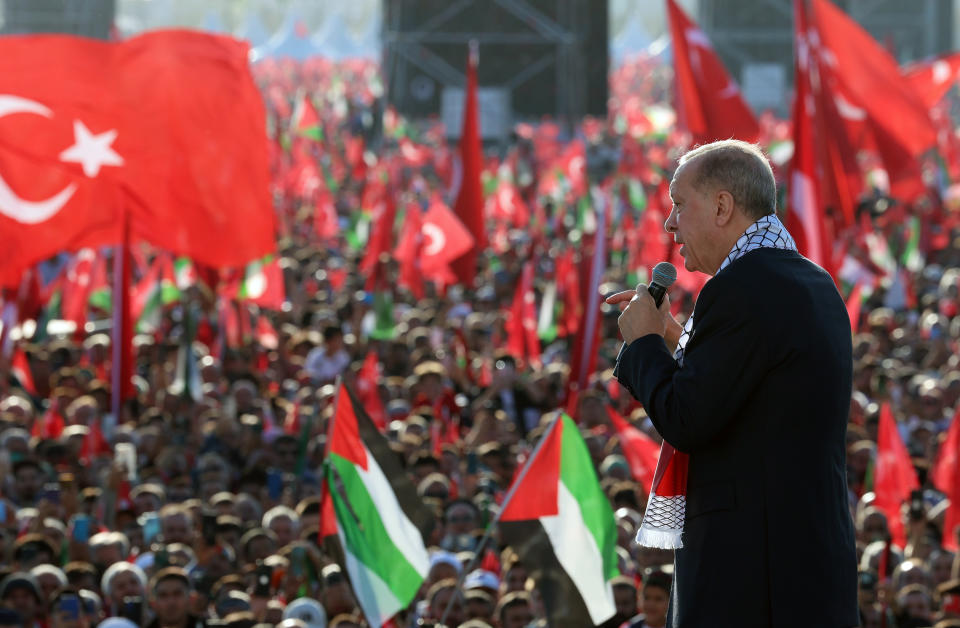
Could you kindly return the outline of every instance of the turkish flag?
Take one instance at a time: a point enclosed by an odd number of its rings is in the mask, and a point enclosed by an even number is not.
[[[512,304],[506,326],[507,334],[507,350],[513,357],[523,359],[527,364],[539,365],[541,356],[539,339],[537,332],[537,316],[533,284],[534,280],[535,266],[533,262],[528,262],[524,265],[521,275],[521,279],[515,291]]]
[[[314,226],[316,233],[321,240],[334,240],[339,234],[339,218],[335,205],[333,196],[328,190],[324,189],[318,193],[314,218]]]
[[[683,11],[674,0],[668,0],[669,25],[673,44],[676,108],[681,126],[691,133],[695,143],[701,144],[732,137],[750,142],[756,141],[759,136],[759,125],[753,113],[743,99],[738,87],[729,75],[705,34]]]
[[[960,522],[960,465],[960,419],[960,408],[958,408],[945,438],[938,451],[932,473],[932,483],[949,498],[950,504],[946,512],[943,530],[943,546],[952,551],[957,551],[957,540],[955,531]]]
[[[845,86],[855,105],[864,109],[870,122],[890,135],[894,141],[911,155],[916,156],[935,145],[935,133],[926,108],[916,93],[912,92],[893,57],[861,27],[828,0],[813,0],[812,24],[818,35],[820,45],[816,52],[821,58],[820,69],[829,68],[839,82]]]
[[[832,262],[832,242],[828,234],[827,217],[823,211],[821,169],[818,165],[818,148],[816,142],[817,117],[813,99],[810,66],[812,61],[808,52],[806,17],[803,5],[798,2],[795,6],[795,94],[793,106],[793,134],[794,150],[789,169],[789,196],[786,226],[797,243],[800,253],[835,276],[836,270]]]
[[[857,334],[859,327],[860,316],[862,305],[862,282],[857,282],[851,291],[846,301],[846,307],[851,327],[852,334]]]
[[[401,261],[409,260],[411,256],[418,256],[422,273],[427,278],[446,278],[448,274],[448,264],[469,250],[474,244],[473,237],[456,215],[439,199],[435,197],[426,212],[419,216],[420,224],[416,226],[416,215],[411,216],[409,212],[416,214],[419,210],[412,206],[408,208],[408,223],[410,227],[405,226],[404,234],[394,256]]]
[[[555,274],[557,285],[558,298],[563,304],[562,314],[558,322],[558,335],[569,338],[577,333],[580,327],[580,322],[583,316],[583,307],[578,270],[574,258],[573,250],[568,248],[557,259],[555,270]]]
[[[420,299],[424,297],[423,278],[421,266],[421,259],[424,239],[422,234],[423,212],[416,204],[410,203],[405,210],[404,222],[399,242],[394,252],[394,256],[400,263],[399,274],[397,278],[399,285],[407,287],[416,298]]]
[[[909,499],[911,491],[920,487],[908,452],[899,435],[894,417],[888,402],[884,402],[881,407],[878,430],[877,449],[874,481],[875,505],[886,515],[893,542],[902,548],[905,542],[905,533],[900,511],[902,503]]]
[[[357,396],[362,405],[369,415],[375,426],[382,431],[387,427],[387,414],[378,390],[378,383],[381,379],[378,357],[375,351],[370,350],[367,355],[356,379]]]
[[[87,317],[88,303],[92,288],[92,277],[96,256],[96,252],[91,249],[83,249],[73,259],[67,269],[63,286],[61,309],[61,314],[64,319],[75,322],[77,326],[77,332],[82,336]]]
[[[483,165],[483,158],[479,124],[479,113],[477,95],[477,77],[478,53],[473,48],[468,56],[463,124],[459,148],[461,176],[454,206],[454,212],[467,227],[473,238],[475,244],[454,262],[453,269],[458,280],[468,287],[473,287],[476,271],[476,258],[488,245],[483,212],[484,205],[481,172]]]
[[[487,214],[497,221],[509,223],[517,227],[527,227],[530,223],[530,211],[520,194],[515,184],[503,178],[498,184],[496,192],[487,198]]]
[[[394,233],[394,225],[396,221],[396,202],[394,193],[383,194],[383,201],[377,204],[379,211],[375,213],[372,222],[371,233],[364,256],[360,264],[360,268],[367,276],[366,289],[371,292],[375,290],[378,280],[383,273],[380,262],[382,257],[388,256],[393,247]]]
[[[233,38],[182,30],[151,32],[117,44],[63,35],[10,36],[0,39],[0,231],[5,235],[0,260],[0,285],[13,285],[24,268],[58,252],[121,242],[121,212],[130,214],[133,236],[210,266],[239,265],[275,250],[275,220],[270,199],[264,107],[248,68],[248,45]]]
[[[571,193],[578,198],[587,193],[588,181],[587,183],[586,156],[585,146],[580,139],[575,139],[567,147],[559,159],[559,165],[563,174],[568,179]]]
[[[911,92],[915,94],[928,109],[937,104],[949,90],[953,86],[957,84],[957,80],[960,75],[960,53],[953,52],[933,60],[912,64],[902,69],[903,76]]]
[[[819,84],[822,93],[818,101],[828,125],[824,142],[839,152],[833,159],[846,163],[845,169],[858,179],[857,152],[866,146],[872,145],[880,155],[889,178],[891,195],[909,203],[926,192],[917,158],[936,144],[936,131],[927,106],[902,75],[894,58],[859,25],[827,0],[814,0],[811,5],[808,53],[818,62]],[[852,222],[852,206],[861,186],[859,179],[854,185],[847,184],[854,199],[839,197],[847,223]],[[836,142],[842,138],[846,127],[846,148],[836,148]]]
[[[647,435],[629,423],[612,406],[608,405],[607,410],[608,416],[619,437],[621,449],[628,462],[632,476],[643,486],[644,490],[650,493],[660,452],[660,446]]]

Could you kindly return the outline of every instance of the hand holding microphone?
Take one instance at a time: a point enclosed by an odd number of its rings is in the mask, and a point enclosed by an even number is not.
[[[663,336],[667,333],[667,324],[659,308],[663,302],[667,289],[676,281],[676,270],[672,264],[661,262],[654,268],[649,287],[639,283],[634,291],[625,291],[612,295],[606,299],[606,303],[613,304],[629,302],[617,321],[625,344],[621,347],[620,355],[634,339],[653,333]],[[614,376],[618,374],[615,367]]]

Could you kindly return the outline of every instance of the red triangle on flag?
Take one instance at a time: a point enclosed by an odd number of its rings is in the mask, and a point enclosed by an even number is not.
[[[330,431],[328,449],[329,453],[338,455],[358,465],[366,471],[368,464],[366,450],[360,437],[358,421],[354,410],[352,397],[341,382],[337,395],[335,410],[329,427]]]
[[[338,534],[335,511],[328,481],[325,479],[322,481],[321,494],[320,532],[319,532],[320,538]]]
[[[16,346],[13,353],[10,368],[11,372],[19,382],[22,388],[31,396],[37,396],[37,392],[28,358],[22,348]]]
[[[548,433],[543,436],[544,441],[540,446],[521,481],[512,488],[513,493],[508,503],[503,504],[500,521],[530,520],[558,514],[558,498],[560,475],[561,452],[563,420],[557,419]]]
[[[378,390],[378,383],[380,379],[379,363],[376,351],[369,351],[357,376],[356,385],[358,398],[364,408],[377,428],[383,431],[386,427],[387,421],[386,412]]]

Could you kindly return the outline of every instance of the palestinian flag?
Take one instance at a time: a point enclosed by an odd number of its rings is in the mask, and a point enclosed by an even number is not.
[[[618,575],[616,548],[617,533],[613,511],[601,488],[586,445],[572,419],[564,414],[552,424],[532,455],[525,473],[520,476],[501,514],[499,528],[502,541],[514,548],[542,594],[549,625],[555,628],[582,628],[601,624],[615,614],[611,579]]]
[[[32,397],[37,397],[37,390],[34,381],[28,357],[21,347],[17,346],[13,351],[13,355],[10,367],[10,372],[17,380],[24,391]]]
[[[328,456],[325,466],[325,495],[335,512],[334,521],[324,517],[322,535],[336,534],[342,546],[345,567],[358,602],[372,628],[378,628],[414,599],[428,572],[429,560],[424,540],[428,535],[432,515],[422,503],[395,454],[390,450],[386,437],[378,431],[351,391],[341,384],[328,436]]]
[[[309,138],[319,142],[323,140],[324,135],[319,116],[316,110],[305,93],[301,93],[297,102],[297,106],[291,119],[293,135]]]
[[[196,335],[200,314],[196,306],[184,310],[183,317],[183,325],[177,357],[176,374],[170,388],[171,393],[177,396],[188,397],[199,403],[203,398],[202,383],[197,356],[193,346]]]

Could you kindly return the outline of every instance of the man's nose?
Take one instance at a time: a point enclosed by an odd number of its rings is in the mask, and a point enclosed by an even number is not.
[[[669,233],[674,233],[677,229],[676,216],[676,212],[675,208],[672,208],[670,213],[667,218],[664,224],[664,229]]]

